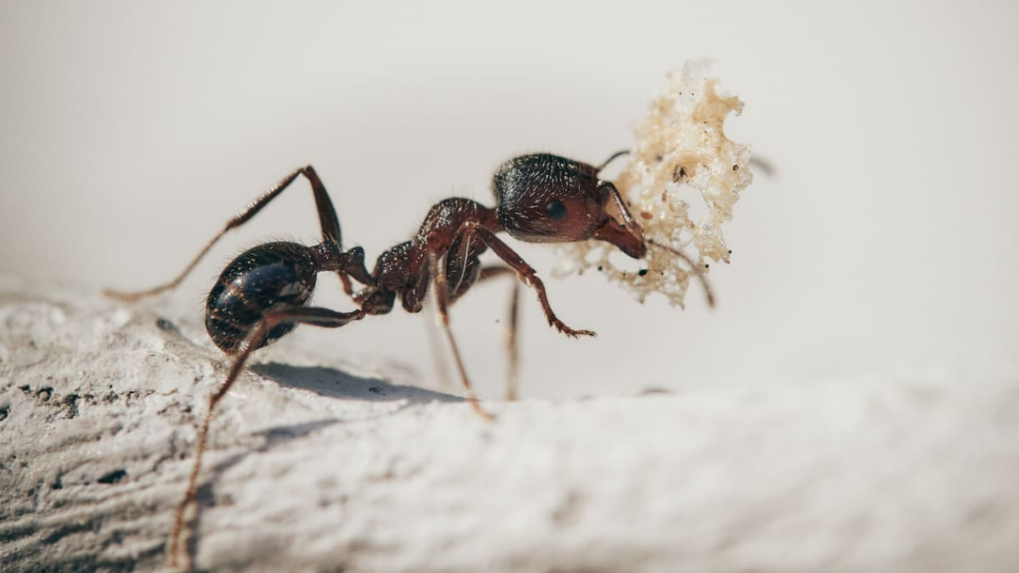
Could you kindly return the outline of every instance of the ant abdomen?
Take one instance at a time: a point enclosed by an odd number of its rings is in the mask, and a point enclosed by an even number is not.
[[[316,262],[313,250],[301,244],[286,242],[275,242],[257,246],[239,255],[223,271],[207,298],[206,328],[214,343],[226,353],[236,353],[252,328],[260,321],[266,312],[282,308],[291,308],[305,304],[311,298],[316,282]],[[290,332],[296,325],[290,321],[275,325],[262,339],[251,342],[254,349],[268,345]]]

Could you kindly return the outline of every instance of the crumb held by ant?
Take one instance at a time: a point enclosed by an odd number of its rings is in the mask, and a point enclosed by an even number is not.
[[[650,248],[645,258],[647,267],[655,269],[655,274],[627,273],[609,259],[612,249],[597,241],[570,243],[558,247],[560,262],[556,275],[578,274],[587,268],[598,267],[613,281],[623,284],[642,302],[651,293],[662,293],[672,305],[682,306],[690,278],[705,272],[710,268],[706,260],[728,262],[731,254],[725,243],[721,227],[732,219],[734,205],[752,180],[749,145],[733,142],[725,136],[724,122],[731,113],[740,114],[744,105],[737,96],[720,95],[716,80],[710,78],[707,62],[687,62],[681,73],[670,74],[667,89],[655,99],[636,130],[636,141],[627,166],[614,183],[627,206],[634,212],[646,239],[667,248]],[[695,221],[692,217],[690,205],[675,192],[679,186],[690,186],[703,199],[704,215]],[[685,262],[668,249],[688,253],[692,263]]]

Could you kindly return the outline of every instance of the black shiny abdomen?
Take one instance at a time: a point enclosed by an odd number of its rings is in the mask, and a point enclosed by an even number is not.
[[[310,299],[316,282],[315,261],[311,249],[300,244],[285,242],[276,242],[257,246],[241,254],[228,265],[209,294],[207,301],[206,328],[214,343],[224,352],[235,353],[251,329],[267,311],[289,306],[301,306]],[[273,328],[264,339],[253,342],[256,349],[269,344],[291,331],[296,325],[292,323],[282,323]]]

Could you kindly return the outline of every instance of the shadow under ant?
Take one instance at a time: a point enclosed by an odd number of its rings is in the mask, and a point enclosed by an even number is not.
[[[300,423],[278,426],[252,433],[265,439],[260,446],[232,455],[212,466],[209,479],[197,490],[195,512],[187,524],[187,530],[191,532],[183,546],[191,564],[197,555],[204,509],[218,506],[215,489],[227,471],[236,466],[252,454],[268,452],[295,439],[304,437],[331,426],[392,416],[408,408],[436,401],[447,403],[464,402],[463,398],[423,389],[391,384],[378,379],[362,378],[332,368],[312,366],[304,367],[278,363],[267,363],[251,367],[252,371],[285,387],[309,390],[321,396],[340,400],[393,401],[402,400],[403,404],[395,410],[366,417],[345,419],[336,417]]]
[[[432,402],[457,403],[465,401],[464,398],[416,387],[392,384],[381,379],[360,377],[337,369],[319,366],[298,366],[275,362],[270,362],[251,366],[250,370],[282,387],[307,390],[323,397],[347,401],[356,400],[373,402],[386,401],[405,401],[409,406],[426,404]]]

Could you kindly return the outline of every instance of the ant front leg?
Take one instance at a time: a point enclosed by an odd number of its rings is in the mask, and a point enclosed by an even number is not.
[[[185,529],[185,520],[188,509],[196,500],[203,455],[206,449],[211,424],[216,406],[226,394],[237,379],[250,355],[258,348],[257,341],[263,340],[272,329],[282,323],[303,323],[328,328],[338,328],[364,317],[364,312],[360,310],[349,312],[337,312],[329,309],[313,307],[293,307],[268,312],[249,332],[232,364],[226,379],[217,391],[210,396],[207,410],[197,435],[195,457],[185,493],[175,512],[168,551],[170,567],[176,568],[182,565],[179,557],[182,549],[186,547],[186,540],[182,539]],[[183,566],[187,571],[192,569],[191,555],[185,551]]]
[[[541,304],[548,323],[562,333],[570,337],[589,336],[596,336],[595,332],[588,330],[576,330],[569,327],[557,317],[551,307],[547,297],[545,286],[538,276],[536,271],[531,267],[510,247],[493,233],[474,222],[468,222],[464,224],[472,232],[476,233],[492,251],[502,259],[517,275],[520,280],[535,290]]]
[[[227,232],[241,226],[255,216],[258,212],[279,195],[300,175],[304,175],[311,184],[324,240],[334,243],[338,250],[342,250],[340,225],[332,203],[324,186],[312,166],[307,166],[295,170],[251,203],[237,215],[228,221],[222,230],[214,236],[180,274],[168,283],[143,291],[129,293],[110,290],[104,292],[107,296],[129,302],[152,296],[177,287],[192,271],[200,261]],[[370,276],[366,270],[348,269],[356,280],[369,284]],[[341,271],[340,276],[345,291],[349,296],[353,291],[349,277]]]

